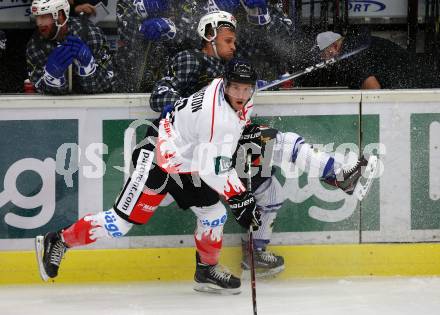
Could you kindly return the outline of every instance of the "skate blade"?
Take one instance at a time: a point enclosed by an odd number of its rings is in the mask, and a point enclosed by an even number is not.
[[[241,293],[241,292],[240,288],[234,288],[228,289],[222,288],[214,284],[206,283],[197,283],[197,281],[194,285],[193,289],[198,292],[223,295],[236,295]]]
[[[255,277],[258,279],[269,279],[274,278],[280,273],[285,270],[285,265],[270,269],[259,269],[257,268],[255,272]],[[242,270],[241,279],[244,280],[250,280],[251,276],[250,269],[244,269]]]
[[[377,169],[378,160],[377,156],[373,155],[371,155],[368,161],[368,163],[363,173],[356,186],[354,191],[354,195],[356,196],[359,201],[362,201],[366,195],[367,195],[370,188],[376,175]],[[364,182],[361,181],[364,180]]]
[[[40,276],[43,281],[48,281],[49,277],[47,274],[44,269],[43,261],[44,249],[44,236],[37,236],[35,239],[35,245],[36,257]]]

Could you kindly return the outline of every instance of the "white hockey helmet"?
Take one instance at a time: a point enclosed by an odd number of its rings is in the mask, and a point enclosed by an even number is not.
[[[209,42],[213,41],[217,35],[217,29],[221,26],[227,26],[235,30],[237,26],[237,20],[233,15],[228,12],[224,11],[213,11],[203,16],[200,20],[197,29],[199,36],[205,40]],[[206,31],[208,26],[211,26],[214,32],[213,36],[209,40],[206,36]]]
[[[70,5],[68,0],[33,0],[31,7],[31,13],[35,16],[43,15],[48,14],[52,14],[53,20],[58,20],[58,14],[60,10],[63,10],[65,15],[68,20],[69,16],[70,10]]]

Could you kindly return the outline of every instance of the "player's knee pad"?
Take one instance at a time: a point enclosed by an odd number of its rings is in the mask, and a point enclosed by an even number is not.
[[[191,207],[192,211],[197,215],[197,227],[194,236],[197,248],[202,262],[212,265],[218,263],[223,237],[223,228],[227,218],[227,214],[225,206],[220,202],[218,202],[212,206],[202,207]]]
[[[109,209],[109,210],[92,215],[87,215],[79,220],[69,227],[65,229],[62,233],[63,238],[65,243],[70,247],[85,245],[92,243],[99,239],[104,237],[115,238],[121,237],[128,233],[133,224],[130,223],[119,216],[113,209]]]
[[[295,162],[297,158],[299,151],[300,145],[304,143],[304,139],[299,135],[292,132],[288,132],[284,133],[279,131],[276,136],[276,140],[274,150],[274,162],[279,165],[283,163],[288,163]]]
[[[220,201],[215,204],[211,206],[201,207],[191,207],[197,218],[197,226],[195,235],[197,239],[201,239],[204,234],[209,235],[213,240],[217,239],[218,240],[222,238],[223,232],[223,227],[227,220],[227,212],[225,207]]]
[[[329,169],[330,163],[333,170],[333,158],[326,152],[320,150],[307,143],[299,144],[298,154],[297,158],[295,162],[299,169],[308,173],[309,178],[315,177],[316,178],[320,178],[325,177],[331,170]]]

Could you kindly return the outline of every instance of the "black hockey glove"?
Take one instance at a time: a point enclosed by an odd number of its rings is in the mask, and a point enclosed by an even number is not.
[[[235,217],[237,222],[242,226],[247,229],[253,224],[255,231],[262,224],[260,219],[261,215],[260,211],[256,207],[256,203],[255,198],[252,194],[248,192],[243,193],[232,197],[228,200],[231,210]]]
[[[234,167],[241,178],[248,172],[247,168],[246,159],[248,154],[252,154],[252,162],[257,161],[260,157],[262,152],[261,147],[261,135],[260,126],[257,124],[251,124],[246,126],[242,133],[240,140],[239,138],[237,149],[233,157],[233,163],[232,167]]]
[[[254,160],[254,156],[259,156],[261,153],[261,134],[260,125],[258,124],[249,124],[249,125],[245,127],[240,138],[238,142],[239,145],[244,147],[247,151],[250,151],[249,148],[252,148],[252,152],[246,152],[248,153],[252,153],[252,160]]]

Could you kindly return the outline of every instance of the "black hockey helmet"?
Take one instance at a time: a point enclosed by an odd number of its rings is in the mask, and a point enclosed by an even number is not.
[[[254,85],[256,84],[257,76],[256,72],[252,64],[248,61],[244,59],[238,58],[232,58],[226,65],[224,75],[224,79],[228,82],[235,82],[246,83]]]

